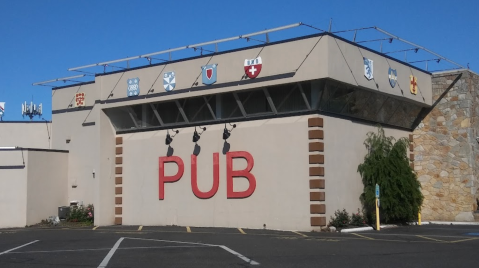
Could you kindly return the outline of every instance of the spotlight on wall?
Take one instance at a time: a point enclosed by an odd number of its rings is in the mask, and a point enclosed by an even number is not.
[[[223,138],[225,141],[230,137],[231,133],[232,132],[235,127],[236,129],[236,124],[231,124],[230,122],[230,126],[232,126],[231,130],[228,130],[226,124],[225,125],[224,131],[223,134]]]
[[[200,138],[200,136],[206,129],[206,127],[198,127],[203,130],[201,131],[203,132],[198,133],[196,129],[196,125],[195,128],[195,129],[192,140],[195,144]]]
[[[180,132],[177,130],[171,130],[176,133],[172,136],[169,134],[169,130],[167,130],[167,135],[165,139],[165,143],[166,145],[170,145],[173,140],[173,136],[174,137]]]

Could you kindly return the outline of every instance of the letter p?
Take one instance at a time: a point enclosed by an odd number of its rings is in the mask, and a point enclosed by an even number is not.
[[[181,158],[177,156],[171,156],[169,157],[159,157],[159,200],[164,200],[164,185],[167,181],[169,183],[178,181],[182,176],[184,172],[184,164]],[[175,175],[171,176],[165,176],[165,163],[170,163],[168,162],[173,162],[177,164],[178,167],[178,171]]]

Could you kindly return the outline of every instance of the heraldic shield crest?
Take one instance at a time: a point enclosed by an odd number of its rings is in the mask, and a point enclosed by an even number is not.
[[[368,59],[364,57],[363,56],[364,64],[364,73],[365,77],[369,80],[373,79],[373,60]]]
[[[388,73],[389,81],[392,88],[394,88],[397,82],[397,70],[395,69],[389,68]]]
[[[169,92],[173,90],[175,88],[176,84],[175,72],[171,71],[173,72],[168,72],[164,73],[163,82],[163,84],[165,91]]]
[[[209,65],[206,65],[201,67],[202,69],[202,83],[206,85],[209,85],[215,83],[217,79],[217,64],[213,64]]]
[[[412,94],[416,95],[417,93],[418,88],[417,83],[417,77],[416,77],[412,75],[410,75],[410,90],[411,94]]]
[[[244,67],[245,73],[248,77],[252,79],[257,77],[261,71],[262,67],[262,61],[261,57],[257,57],[259,58],[251,59],[246,59],[244,63]]]
[[[139,83],[139,78],[131,78],[133,79],[128,79],[127,84],[128,84],[127,91],[127,96],[129,97],[134,96],[138,96],[140,92]]]
[[[75,107],[84,107],[85,105],[85,97],[86,97],[84,92],[77,92],[75,95]]]

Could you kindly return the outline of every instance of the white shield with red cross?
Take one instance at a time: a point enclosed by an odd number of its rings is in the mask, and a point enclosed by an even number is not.
[[[246,59],[244,63],[244,67],[245,73],[248,77],[252,79],[257,77],[261,71],[262,67],[262,61],[261,57],[258,57],[254,59]]]

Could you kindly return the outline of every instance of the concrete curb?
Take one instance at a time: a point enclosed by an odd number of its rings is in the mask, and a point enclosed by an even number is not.
[[[421,222],[421,225],[434,225],[432,224],[439,225],[466,225],[464,226],[470,225],[474,225],[479,226],[479,222],[457,222],[437,221],[425,221]],[[360,227],[356,228],[353,228],[343,229],[338,232],[345,233],[350,233],[366,231],[375,230],[373,227]],[[381,229],[395,228],[400,226],[397,225],[380,225]],[[409,225],[418,225],[418,222],[410,222]]]
[[[369,226],[367,227],[363,227],[353,228],[343,229],[339,232],[344,233],[351,233],[365,231],[375,230],[373,227]],[[389,224],[387,225],[380,225],[380,228],[382,229],[395,228],[399,226],[397,225]]]
[[[420,224],[423,225],[428,225],[432,224],[439,225],[479,225],[479,222],[458,222],[440,221],[424,221]],[[410,222],[409,225],[418,225],[418,222]]]
[[[356,228],[343,229],[339,232],[343,233],[347,233],[358,232],[364,231],[375,230],[371,227],[360,227]]]
[[[479,222],[454,222],[438,221],[430,221],[429,224],[446,225],[479,225]]]

